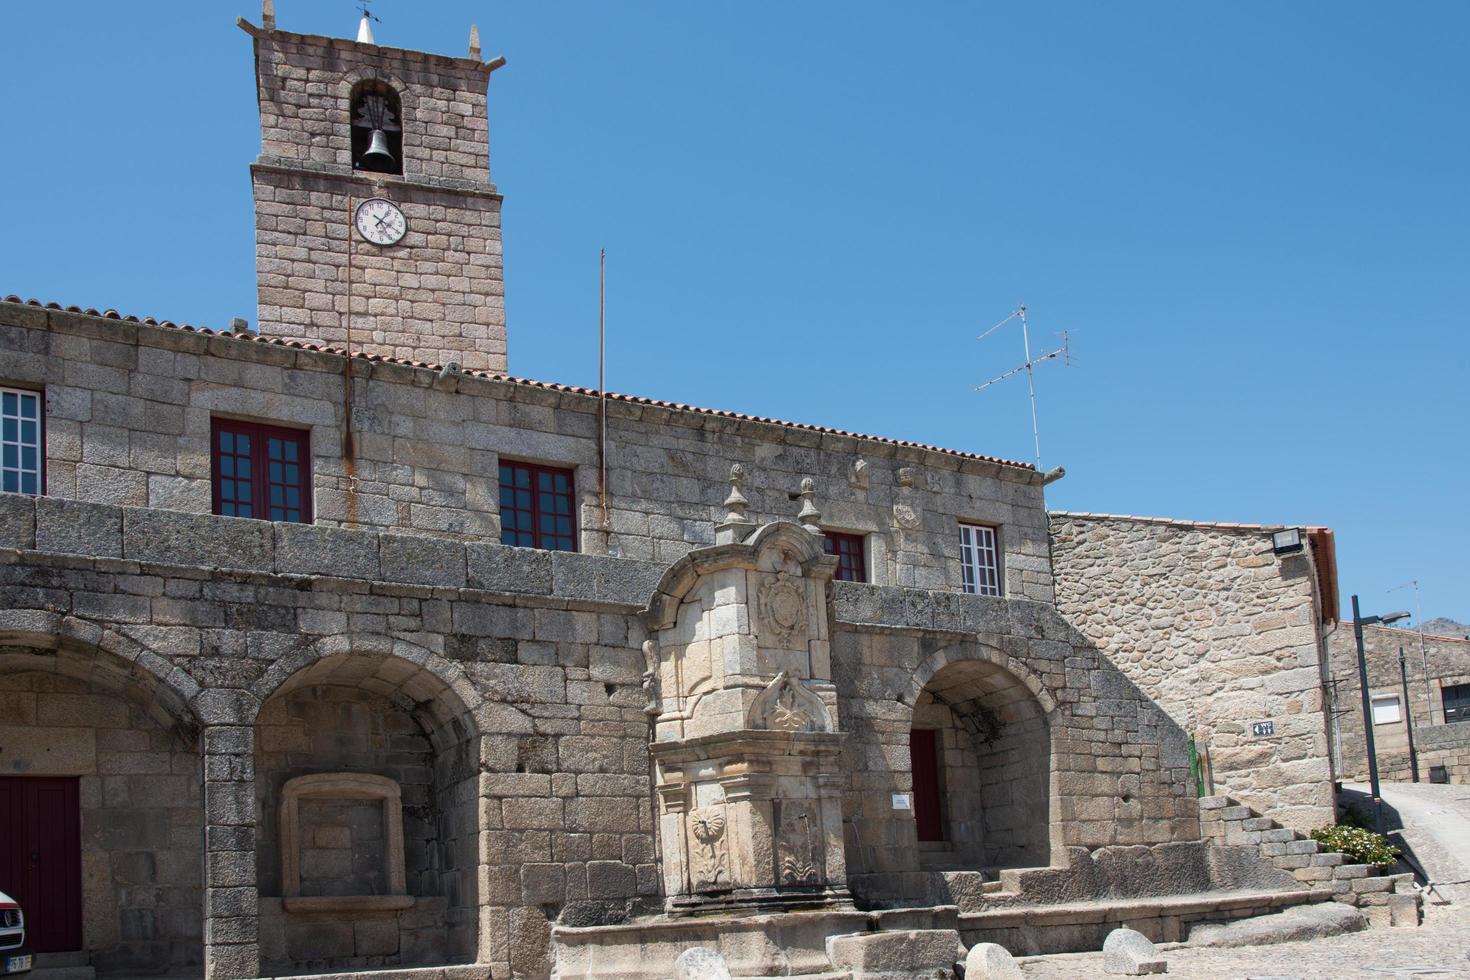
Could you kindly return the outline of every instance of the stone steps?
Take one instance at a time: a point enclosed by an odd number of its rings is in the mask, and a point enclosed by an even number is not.
[[[1324,850],[1317,841],[1285,828],[1227,796],[1202,797],[1199,802],[1202,838],[1220,845],[1255,847],[1266,861],[1293,876],[1305,886],[1330,890],[1333,900],[1365,910],[1372,926],[1417,926],[1422,899],[1410,874],[1385,875],[1379,866],[1348,863],[1349,858],[1341,853]]]

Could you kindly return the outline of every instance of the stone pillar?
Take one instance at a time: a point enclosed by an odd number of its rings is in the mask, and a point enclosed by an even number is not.
[[[255,832],[257,819],[254,786],[254,750],[252,729],[244,726],[218,725],[203,729],[205,834],[204,951],[206,980],[248,980],[259,975],[258,916],[258,889],[256,869]]]

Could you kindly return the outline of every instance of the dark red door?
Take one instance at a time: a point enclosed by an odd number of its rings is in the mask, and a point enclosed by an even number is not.
[[[918,840],[922,842],[944,841],[944,836],[938,770],[938,757],[935,730],[923,729],[912,729],[910,739],[911,765],[913,780],[913,797]]]
[[[25,914],[28,945],[36,952],[76,951],[82,947],[80,820],[77,777],[0,777],[0,889],[20,903]]]

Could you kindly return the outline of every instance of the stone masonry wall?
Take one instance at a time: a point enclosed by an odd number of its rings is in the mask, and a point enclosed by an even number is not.
[[[483,63],[334,39],[251,29],[255,42],[263,152],[251,171],[255,197],[259,327],[262,333],[337,345],[348,344],[346,317],[351,295],[351,347],[376,354],[442,363],[455,362],[468,369],[502,372],[507,368],[503,265],[500,226],[501,199],[489,182],[487,99],[489,68]],[[352,171],[351,101],[354,85],[369,78],[392,85],[402,101],[403,177]],[[365,241],[350,227],[355,204],[373,196],[398,202],[408,221],[408,231],[401,241],[385,249]]]
[[[945,696],[964,709],[975,704],[992,714],[1002,744],[1012,726],[1027,734],[1033,719],[1045,719],[1045,749],[1011,756],[981,773],[993,783],[981,788],[982,802],[1003,812],[998,841],[1000,864],[1040,866],[1065,861],[1065,848],[1155,844],[1198,838],[1198,819],[1184,734],[1107,656],[1044,604],[871,587],[833,582],[832,663],[853,781],[845,809],[849,873],[856,893],[875,903],[909,900],[948,901],[954,897],[936,894],[934,876],[922,872],[914,837],[913,812],[892,807],[893,794],[912,792],[908,735],[915,722],[914,706],[924,692],[941,686]],[[1022,821],[1043,835],[1043,844],[1021,843],[1011,833]],[[1028,774],[1041,774],[1044,791],[1040,799],[1027,794]]]
[[[1331,821],[1333,815],[1326,727],[1319,661],[1318,609],[1311,558],[1306,552],[1278,557],[1273,553],[1269,528],[1237,527],[1058,512],[1052,515],[1053,560],[1058,577],[1058,611],[1088,637],[1136,684],[1166,710],[1205,754],[1216,792],[1227,793],[1290,828],[1305,830]],[[1271,735],[1253,735],[1255,722],[1271,722]]]
[[[1470,639],[1426,635],[1421,649],[1419,632],[1380,626],[1364,627],[1364,646],[1371,695],[1398,697],[1400,720],[1374,725],[1375,748],[1382,781],[1409,781],[1411,774],[1406,717],[1412,717],[1421,780],[1428,780],[1430,766],[1445,765],[1456,782],[1470,782],[1470,722],[1446,723],[1442,693],[1443,687],[1470,683]],[[1368,775],[1355,637],[1350,620],[1328,635],[1333,704],[1334,748],[1339,754],[1338,768],[1343,779],[1366,781]],[[1406,706],[1399,660],[1400,649],[1404,654],[1408,701]]]
[[[575,391],[471,376],[436,387],[434,371],[354,358],[353,457],[343,458],[343,358],[333,354],[0,301],[0,382],[46,388],[48,496],[205,514],[211,509],[209,430],[212,415],[245,418],[310,429],[316,523],[498,542],[498,460],[503,457],[572,467],[581,500],[581,550],[666,563],[712,541],[733,462],[744,465],[751,518],[760,521],[795,517],[798,505],[790,497],[805,476],[814,476],[825,527],[866,534],[874,583],[959,590],[959,521],[999,526],[1006,595],[1051,601],[1052,587],[1041,486],[1032,469],[881,441],[620,399],[608,403],[608,484],[611,534],[603,534],[597,498],[597,399]]]
[[[78,776],[81,810],[83,943],[88,963],[104,975],[117,972],[156,976],[177,971],[196,971],[201,967],[202,907],[201,845],[202,826],[198,749],[191,738],[160,723],[141,701],[79,678],[42,670],[11,672],[12,661],[26,662],[25,652],[0,645],[0,731],[0,776]]]

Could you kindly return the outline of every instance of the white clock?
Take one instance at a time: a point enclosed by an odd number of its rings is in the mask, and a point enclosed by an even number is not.
[[[401,209],[393,202],[379,197],[362,201],[355,210],[354,225],[365,240],[381,246],[390,246],[399,242],[407,232],[406,218]]]

